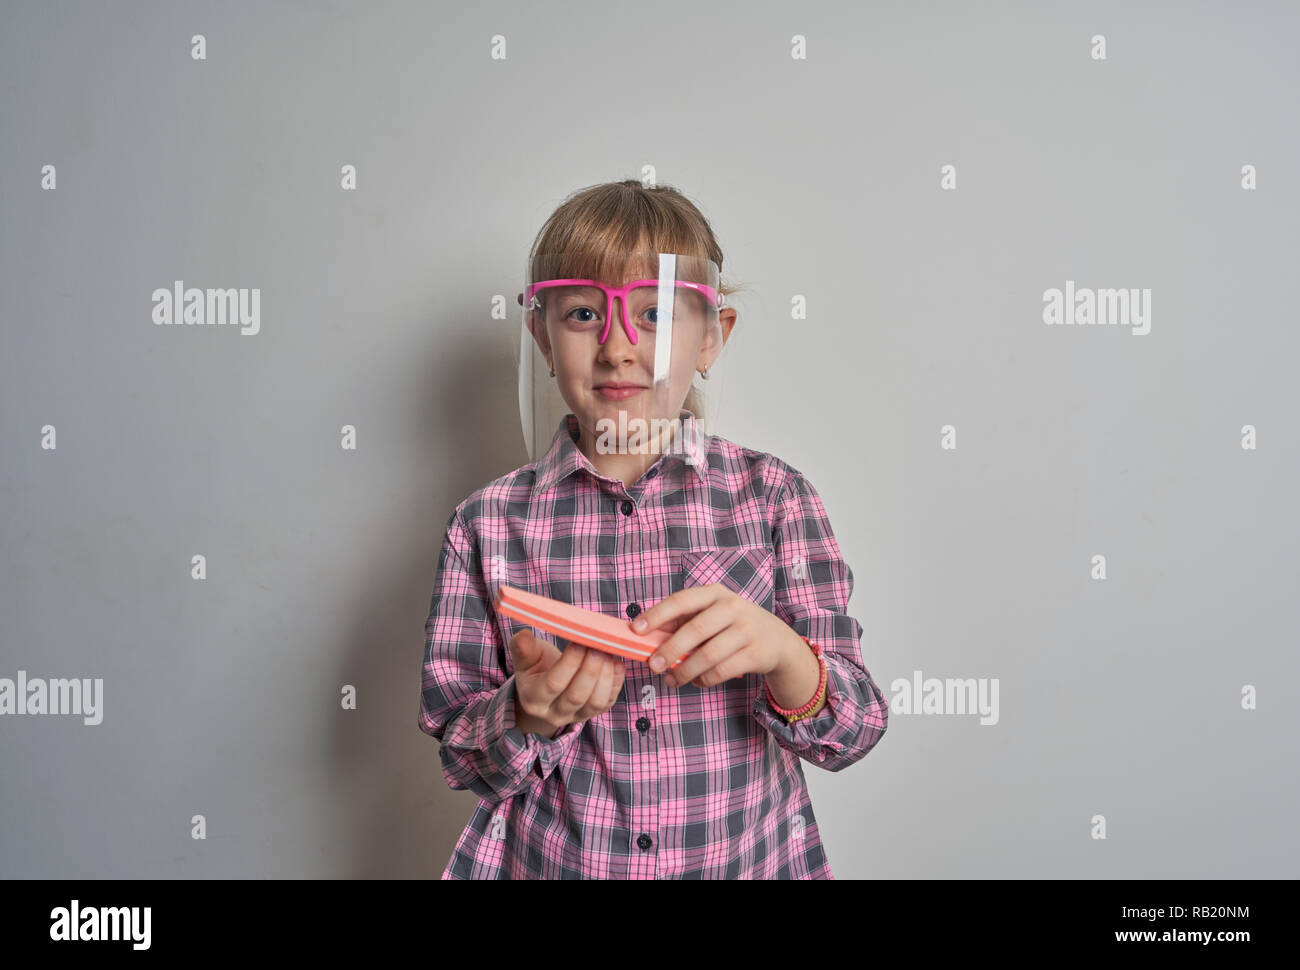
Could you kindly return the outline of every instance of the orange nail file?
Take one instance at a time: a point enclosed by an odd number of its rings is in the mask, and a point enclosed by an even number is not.
[[[670,631],[659,629],[640,634],[634,632],[627,621],[512,587],[502,585],[493,603],[499,612],[524,623],[545,630],[574,643],[594,648],[613,655],[645,662],[658,647],[672,635]],[[684,657],[678,659],[669,669],[677,666]]]

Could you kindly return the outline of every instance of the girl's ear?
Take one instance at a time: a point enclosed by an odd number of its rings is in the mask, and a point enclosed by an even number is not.
[[[725,308],[719,311],[719,320],[720,328],[710,328],[701,347],[700,364],[710,366],[722,350],[736,321],[737,311],[733,308]]]
[[[721,326],[723,342],[725,344],[737,320],[737,310],[731,307],[727,307],[719,310],[719,321]]]

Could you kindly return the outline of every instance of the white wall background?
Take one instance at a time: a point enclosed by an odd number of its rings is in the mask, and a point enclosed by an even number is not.
[[[55,716],[0,716],[0,874],[10,877],[438,877],[476,798],[445,786],[434,741],[417,729],[423,627],[446,515],[473,488],[527,461],[516,414],[512,344],[518,319],[492,320],[493,297],[515,298],[532,235],[566,194],[592,183],[653,174],[699,202],[725,247],[724,274],[746,283],[710,430],[790,461],[820,490],[857,585],[850,608],[864,625],[864,660],[881,687],[923,676],[998,679],[1000,719],[892,713],[885,741],[844,774],[805,769],[836,877],[1296,877],[1297,835],[1298,326],[1295,305],[1300,10],[1292,3],[434,3],[5,3],[0,33],[0,676],[104,678],[103,723]],[[261,288],[261,332],[153,324],[153,290],[186,286]],[[1045,326],[1043,292],[1066,284],[1152,290],[1151,329]],[[341,685],[356,685],[359,708],[340,709]],[[808,319],[789,319],[793,295],[807,297]],[[358,166],[357,191],[339,187],[346,164]],[[357,450],[340,447],[342,426],[357,427]],[[191,579],[193,555],[207,557],[207,579]],[[956,427],[957,449],[940,448],[943,425]],[[956,166],[957,189],[941,188],[942,166]],[[42,189],[42,166],[56,166],[57,189]],[[1107,579],[1092,579],[1092,556],[1106,556]],[[193,35],[206,37],[206,60],[191,59]]]

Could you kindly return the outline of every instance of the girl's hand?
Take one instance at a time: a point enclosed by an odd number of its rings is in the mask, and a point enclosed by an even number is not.
[[[548,642],[537,639],[529,629],[521,629],[509,642],[516,680],[517,706],[526,714],[559,728],[571,723],[589,720],[610,709],[619,699],[625,680],[625,667],[623,659],[569,642],[563,652]]]
[[[675,631],[649,658],[651,670],[657,673],[670,668],[675,661],[690,653],[666,678],[671,687],[693,682],[696,686],[708,687],[748,673],[769,674],[807,651],[806,643],[787,624],[770,612],[719,583],[688,588],[671,595],[645,611],[630,623],[634,632],[641,633],[661,627]]]

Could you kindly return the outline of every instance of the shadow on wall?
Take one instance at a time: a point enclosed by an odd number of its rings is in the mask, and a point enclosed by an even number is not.
[[[418,497],[411,508],[393,509],[386,532],[392,541],[373,544],[392,553],[382,563],[357,563],[358,608],[345,669],[338,671],[337,684],[354,684],[358,708],[334,719],[330,799],[334,800],[337,838],[347,847],[321,846],[321,855],[337,857],[338,878],[439,878],[478,800],[472,792],[451,790],[443,776],[437,742],[418,727],[424,628],[446,521],[457,503],[478,487],[528,462],[518,417],[516,369],[509,341],[491,339],[486,330],[484,340],[443,352],[430,361],[428,391],[419,401],[418,438],[410,446],[427,451],[428,481],[404,491]]]

